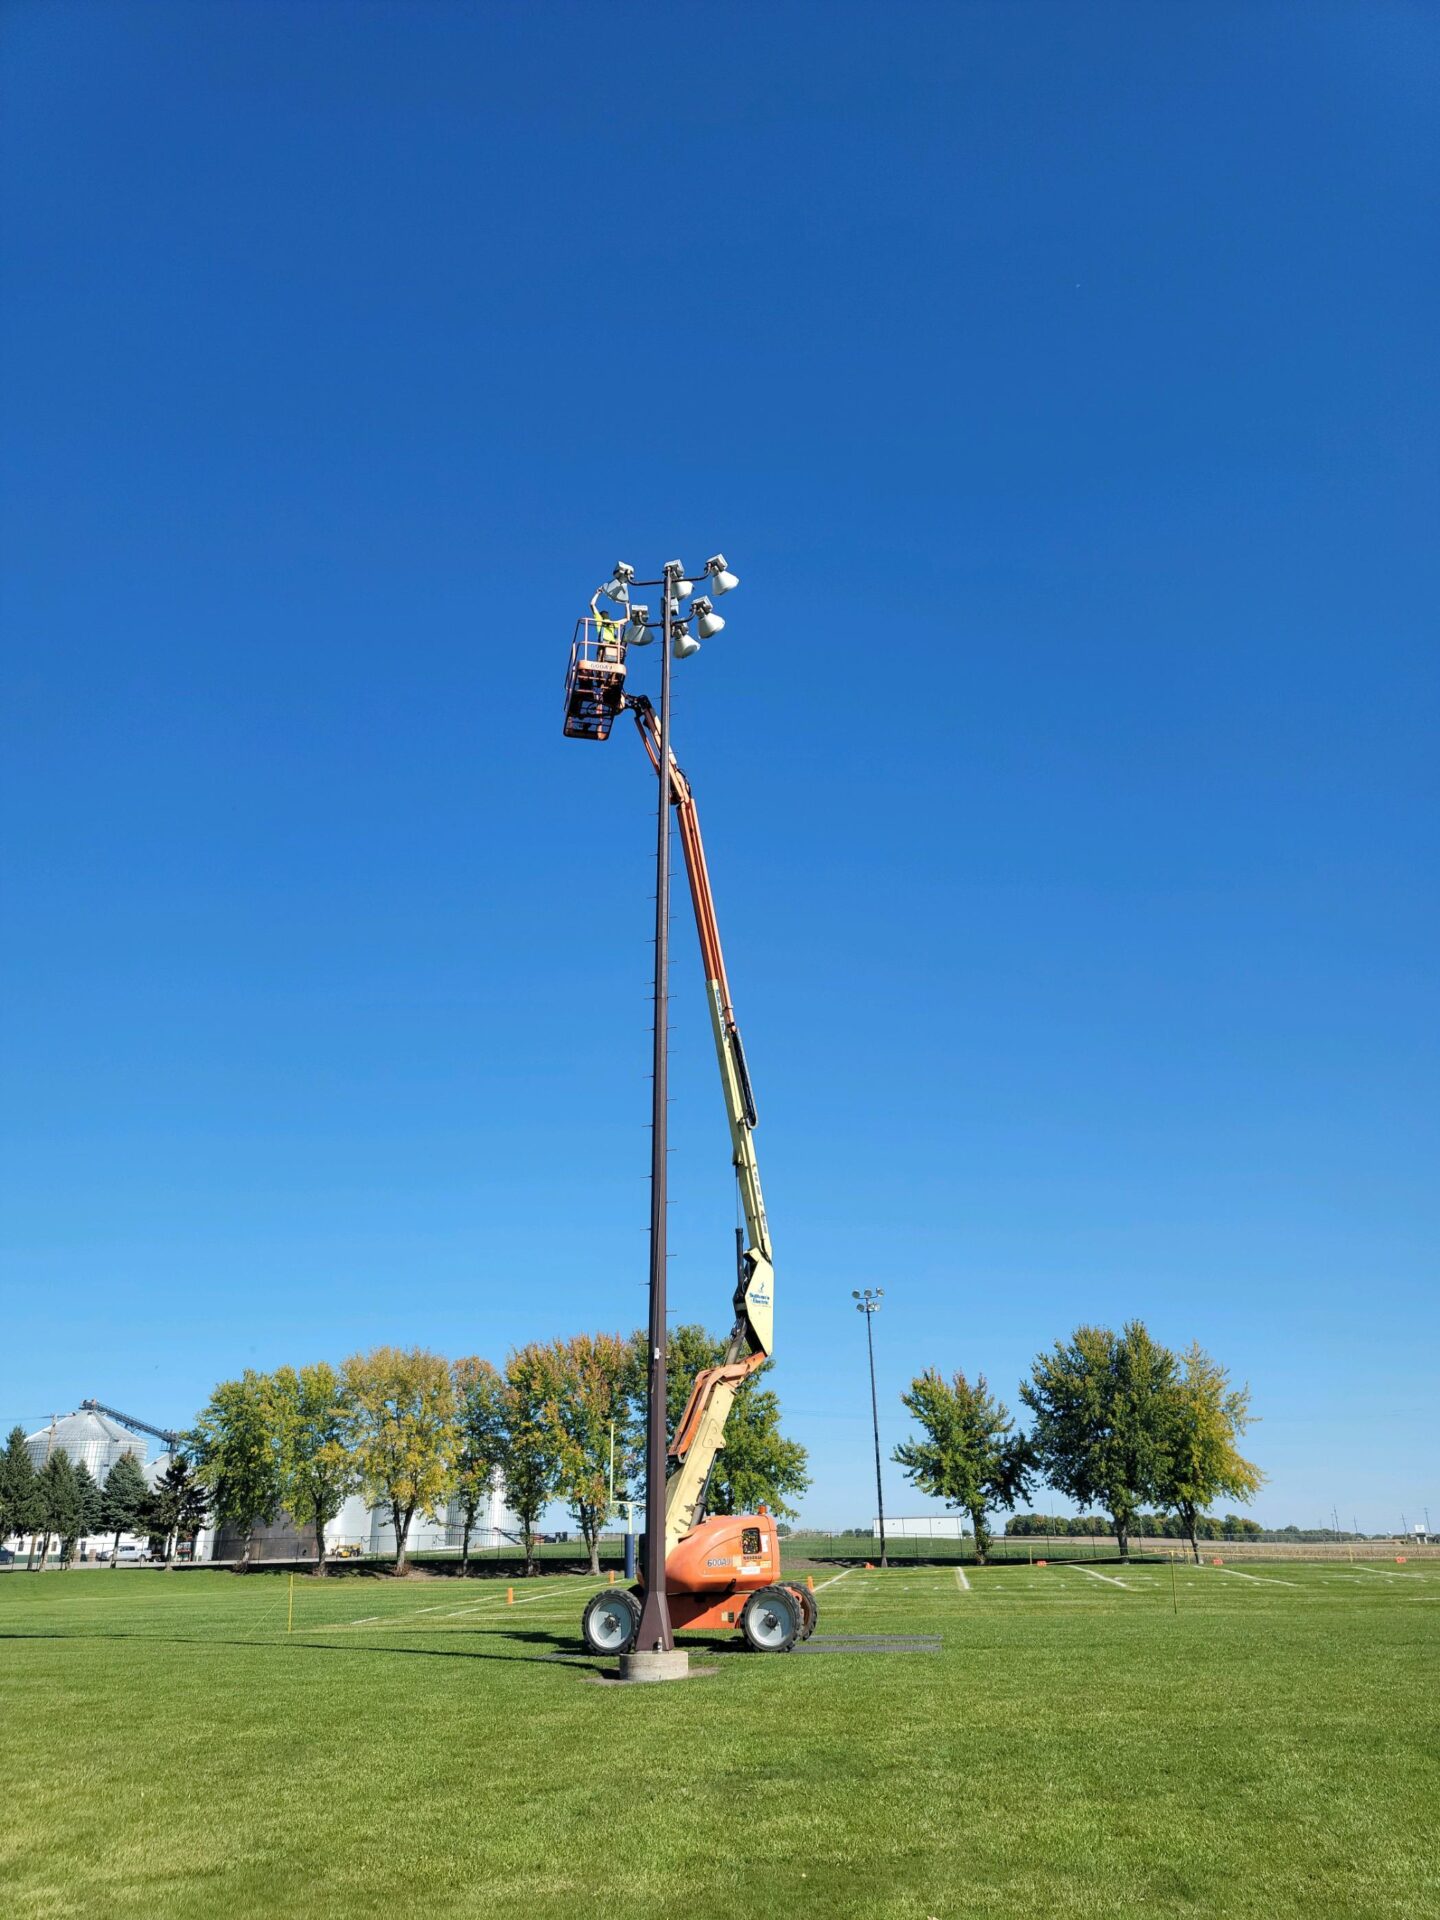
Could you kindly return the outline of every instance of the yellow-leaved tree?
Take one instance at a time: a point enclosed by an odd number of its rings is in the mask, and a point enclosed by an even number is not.
[[[634,1404],[645,1383],[632,1341],[618,1334],[597,1333],[557,1340],[534,1351],[557,1489],[580,1528],[587,1548],[591,1575],[599,1576],[598,1541],[614,1507],[618,1489],[622,1496],[626,1485],[626,1441],[634,1419]]]
[[[1231,1388],[1228,1372],[1195,1341],[1180,1355],[1181,1367],[1168,1392],[1169,1415],[1164,1482],[1158,1490],[1161,1503],[1176,1513],[1198,1565],[1198,1521],[1212,1501],[1222,1497],[1248,1503],[1266,1479],[1259,1467],[1240,1455],[1236,1442],[1254,1420],[1249,1407],[1249,1387]]]
[[[326,1571],[326,1529],[357,1485],[356,1465],[350,1450],[353,1411],[343,1378],[327,1362],[295,1369],[285,1365],[264,1379],[264,1407],[278,1462],[281,1501],[298,1525],[314,1527],[318,1575]]]
[[[405,1572],[409,1529],[416,1512],[437,1513],[447,1495],[457,1446],[456,1401],[450,1367],[444,1358],[425,1350],[381,1346],[366,1354],[353,1355],[344,1364],[343,1375],[352,1410],[352,1439],[355,1461],[369,1502],[389,1507],[395,1536],[395,1573]]]
[[[502,1481],[507,1449],[503,1377],[490,1361],[478,1356],[466,1356],[453,1361],[451,1371],[456,1400],[457,1446],[452,1469],[452,1492],[460,1511],[462,1526],[461,1559],[462,1575],[468,1571],[470,1542],[478,1513]]]

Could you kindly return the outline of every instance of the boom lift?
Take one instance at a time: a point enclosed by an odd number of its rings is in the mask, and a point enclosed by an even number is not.
[[[753,1139],[758,1118],[746,1059],[732,1004],[694,795],[672,752],[668,772],[668,800],[674,806],[696,924],[744,1226],[736,1231],[738,1273],[732,1301],[734,1323],[722,1360],[697,1374],[671,1443],[665,1505],[666,1591],[671,1623],[677,1629],[738,1628],[755,1651],[786,1651],[813,1632],[818,1612],[813,1594],[801,1584],[781,1581],[779,1541],[774,1519],[763,1506],[754,1514],[707,1516],[710,1481],[736,1393],[773,1352],[773,1254]],[[658,718],[648,697],[624,693],[624,646],[607,645],[605,659],[583,629],[577,636],[567,680],[567,735],[605,739],[616,713],[629,709],[656,774],[662,775]],[[639,1622],[641,1604],[632,1590],[608,1589],[593,1597],[585,1612],[582,1632],[592,1653],[611,1655],[630,1651]]]

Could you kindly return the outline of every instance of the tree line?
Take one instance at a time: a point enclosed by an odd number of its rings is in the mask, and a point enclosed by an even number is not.
[[[38,1475],[32,1471],[21,1428],[12,1433],[0,1470],[0,1535],[40,1532],[63,1540],[62,1563],[68,1565],[79,1537],[101,1530],[149,1533],[172,1565],[178,1544],[209,1522],[237,1533],[248,1566],[255,1530],[285,1513],[314,1536],[317,1572],[326,1571],[328,1529],[353,1493],[388,1514],[393,1531],[395,1571],[404,1572],[414,1516],[459,1506],[462,1567],[468,1565],[476,1520],[498,1483],[516,1520],[527,1573],[533,1571],[540,1518],[554,1500],[564,1503],[585,1541],[592,1573],[599,1573],[599,1536],[643,1476],[646,1343],[644,1334],[594,1333],[520,1346],[500,1368],[478,1355],[451,1360],[421,1348],[378,1347],[343,1362],[246,1372],[217,1386],[153,1491],[128,1453],[112,1468],[103,1488],[57,1448]],[[710,1512],[746,1511],[763,1500],[779,1516],[809,1483],[805,1449],[780,1431],[780,1404],[761,1367],[738,1392],[709,1492]],[[669,1428],[672,1435],[696,1372],[720,1359],[725,1344],[698,1325],[681,1325],[669,1335]]]
[[[1047,1536],[1055,1538],[1109,1535],[1109,1517],[1096,1514],[1071,1516],[1023,1513],[1010,1516],[1005,1527],[1005,1537]],[[1201,1515],[1196,1522],[1197,1538],[1210,1541],[1233,1541],[1260,1540],[1264,1531],[1257,1521],[1231,1513],[1221,1516]],[[1130,1531],[1131,1538],[1157,1538],[1176,1539],[1185,1537],[1183,1523],[1176,1514],[1142,1511],[1135,1515]]]
[[[1260,1469],[1240,1455],[1237,1442],[1251,1422],[1248,1388],[1231,1387],[1228,1374],[1197,1342],[1178,1354],[1153,1340],[1142,1322],[1134,1319],[1119,1331],[1086,1325],[1036,1358],[1018,1396],[1034,1418],[1024,1433],[981,1374],[972,1382],[960,1371],[947,1381],[933,1368],[916,1378],[902,1398],[922,1436],[896,1448],[893,1456],[919,1490],[969,1514],[982,1562],[990,1540],[989,1513],[1029,1499],[1032,1482],[1040,1480],[1081,1507],[1102,1509],[1123,1559],[1153,1510],[1168,1518],[1199,1560],[1199,1540],[1212,1525],[1206,1509],[1219,1498],[1248,1502],[1264,1481]]]

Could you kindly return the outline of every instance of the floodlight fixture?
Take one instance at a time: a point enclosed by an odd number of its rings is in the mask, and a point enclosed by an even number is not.
[[[681,622],[672,626],[672,657],[678,661],[691,657],[700,650],[700,642],[692,637],[685,622]]]
[[[677,599],[686,599],[694,592],[694,582],[686,577],[683,563],[679,559],[666,563],[664,571],[670,592]]]
[[[609,598],[623,602],[628,601],[628,587],[635,579],[635,568],[627,563],[617,562],[614,568],[612,577],[601,590]]]
[[[706,596],[696,596],[691,603],[691,612],[696,618],[698,633],[702,639],[710,639],[727,625],[724,618],[715,613],[711,602]]]
[[[724,554],[718,554],[707,560],[705,570],[710,579],[713,591],[718,596],[734,589],[739,583],[738,576],[728,570]]]
[[[629,617],[622,631],[622,638],[626,645],[645,645],[653,641],[654,635],[647,625],[649,610],[648,606],[636,603],[629,606]]]

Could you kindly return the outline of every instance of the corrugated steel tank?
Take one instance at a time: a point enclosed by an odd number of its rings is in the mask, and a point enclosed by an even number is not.
[[[53,1452],[63,1449],[73,1464],[83,1464],[97,1481],[103,1483],[111,1468],[124,1452],[132,1454],[143,1467],[147,1450],[144,1439],[104,1416],[92,1411],[83,1410],[56,1417],[53,1421],[26,1438],[26,1446],[33,1466],[39,1471]]]

